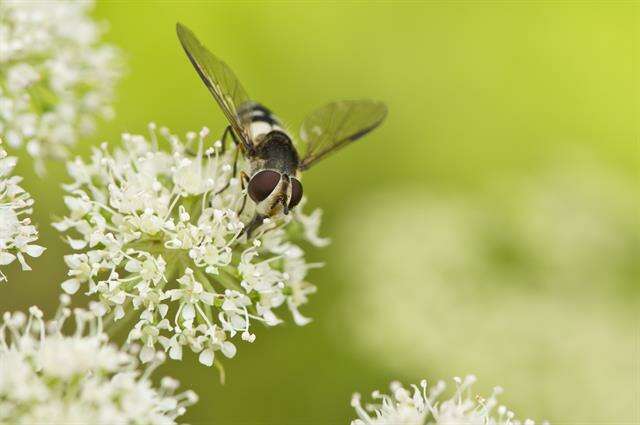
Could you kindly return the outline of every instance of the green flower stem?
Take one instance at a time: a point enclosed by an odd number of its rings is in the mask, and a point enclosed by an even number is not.
[[[103,326],[104,332],[111,338],[118,334],[120,330],[131,322],[137,315],[137,311],[133,309],[128,305],[123,307],[125,311],[125,316],[118,320],[114,320],[114,311],[112,310],[109,314],[111,319],[109,323],[105,323]]]
[[[202,283],[207,290],[211,292],[216,292],[208,278],[199,268],[194,268],[194,276],[197,281]],[[213,312],[211,306],[205,303],[201,303],[203,306],[208,319],[213,322]]]

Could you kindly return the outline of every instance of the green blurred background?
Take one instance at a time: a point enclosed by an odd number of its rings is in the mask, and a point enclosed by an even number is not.
[[[231,65],[251,95],[274,110],[295,130],[307,111],[332,99],[369,97],[387,101],[391,113],[382,128],[305,175],[305,190],[311,205],[324,208],[324,234],[334,239],[330,248],[309,252],[310,259],[326,261],[326,268],[313,271],[309,279],[320,288],[304,312],[316,320],[302,329],[291,324],[260,330],[255,344],[240,344],[237,358],[226,362],[227,384],[221,387],[215,370],[197,365],[196,359],[168,363],[164,369],[202,397],[184,419],[192,423],[243,424],[344,424],[353,416],[349,402],[352,391],[370,392],[396,378],[408,383],[475,372],[480,379],[479,392],[498,384],[507,387],[503,399],[518,415],[567,423],[638,423],[640,419],[640,303],[638,177],[638,5],[633,2],[411,2],[241,3],[143,1],[98,3],[94,15],[110,25],[106,38],[124,50],[130,70],[120,85],[115,120],[101,125],[96,136],[77,148],[77,154],[86,154],[91,146],[102,141],[118,142],[120,132],[143,132],[150,120],[181,133],[205,126],[222,130],[225,121],[185,57],[175,37],[175,21],[186,23],[217,54]],[[48,223],[53,214],[64,214],[60,184],[65,178],[64,166],[54,163],[45,179],[38,179],[24,156],[18,169],[36,200],[35,218],[48,251],[32,263],[34,271],[25,275],[12,269],[0,295],[0,310],[18,309],[35,303],[52,312],[65,270],[61,256],[69,250]],[[554,226],[533,227],[523,216],[537,217],[536,203],[526,201],[532,186],[543,193],[558,186],[553,170],[573,169],[578,163],[581,170],[555,198],[562,215],[544,215]],[[595,208],[594,224],[606,219],[605,240],[622,240],[614,252],[598,238],[583,240],[590,227],[589,219],[561,244],[553,235],[571,225],[584,209]],[[520,248],[566,253],[587,243],[591,254],[562,262],[562,274]],[[431,228],[454,233],[462,251],[482,267],[457,266],[458,249],[441,250],[442,239],[431,238]],[[434,192],[455,210],[434,222],[428,214]],[[572,183],[590,193],[588,204],[571,204]],[[478,252],[486,248],[475,239],[479,230],[505,261]],[[429,270],[454,269],[431,281]],[[602,187],[601,170],[618,184]],[[501,358],[504,348],[515,344],[522,348]],[[492,319],[485,339],[482,317]],[[482,210],[481,221],[463,214]],[[372,295],[381,294],[386,302],[379,304]],[[544,237],[532,245],[529,235]],[[584,351],[595,353],[582,362]],[[465,243],[470,232],[475,244]]]

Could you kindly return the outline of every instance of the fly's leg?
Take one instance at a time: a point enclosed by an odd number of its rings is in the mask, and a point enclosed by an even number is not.
[[[227,145],[227,139],[230,134],[235,145],[239,147],[239,143],[230,125],[227,125],[220,138],[221,145],[219,153],[223,156],[225,154]],[[192,156],[196,156],[198,154],[190,147],[187,148],[187,153]]]
[[[255,229],[256,229],[261,225],[262,225],[264,220],[266,217],[259,214],[255,214],[253,218],[249,223],[241,232],[239,236],[239,237],[246,233],[248,242],[251,237],[251,235]]]
[[[252,234],[256,229],[262,225],[267,217],[256,213],[250,222],[246,226],[242,231],[239,236],[246,234],[248,240],[250,239]],[[242,170],[240,173],[241,184],[243,193],[251,178]],[[238,217],[242,214],[246,205],[248,194],[244,193],[242,205],[238,213]],[[266,230],[268,231],[272,229]]]
[[[243,192],[247,186],[250,179],[248,175],[243,171],[241,171],[240,174],[241,187]],[[239,217],[243,212],[246,205],[247,197],[247,193],[245,193],[243,197],[243,201],[240,209],[238,213]]]
[[[226,153],[227,140],[227,136],[231,133],[232,139],[236,145],[237,146],[238,146],[238,142],[234,134],[230,125],[228,125],[225,129],[221,137],[220,138],[222,145],[220,152],[222,154]]]
[[[231,177],[223,187],[214,194],[218,195],[223,192],[230,186],[231,178],[235,178],[237,171],[238,158],[239,154],[239,149],[236,149],[234,157],[232,176]],[[223,141],[223,150],[225,145]]]
[[[234,143],[237,149],[245,150],[252,151],[252,149],[248,147],[245,143],[241,143],[238,139],[230,124],[225,129],[220,139],[222,143],[221,154],[224,154],[226,150],[226,146],[227,136],[230,135],[232,140]]]

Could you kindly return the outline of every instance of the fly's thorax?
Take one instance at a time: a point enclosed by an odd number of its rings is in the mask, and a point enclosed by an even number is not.
[[[284,174],[291,176],[296,176],[298,171],[299,157],[296,149],[290,137],[284,131],[275,130],[257,138],[255,142],[255,149],[250,158],[252,175],[263,169],[272,169]]]
[[[299,164],[299,157],[290,137],[284,129],[282,123],[275,114],[262,104],[250,101],[245,103],[238,108],[238,115],[252,142],[252,148],[248,156],[252,167],[252,175],[263,169],[272,169],[284,174],[295,175]]]

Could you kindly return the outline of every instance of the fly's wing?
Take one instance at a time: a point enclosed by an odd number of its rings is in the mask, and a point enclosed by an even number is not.
[[[237,108],[250,101],[249,97],[239,81],[227,64],[215,56],[205,47],[201,44],[192,31],[179,22],[176,28],[178,37],[190,61],[207,87],[218,103],[236,135],[240,138],[245,148],[249,149],[253,146],[249,136],[240,119]]]
[[[313,112],[306,118],[302,124],[300,132],[300,138],[306,146],[306,152],[299,166],[304,171],[323,158],[365,135],[380,125],[387,114],[387,108],[384,103],[371,100],[353,100],[329,103]]]

